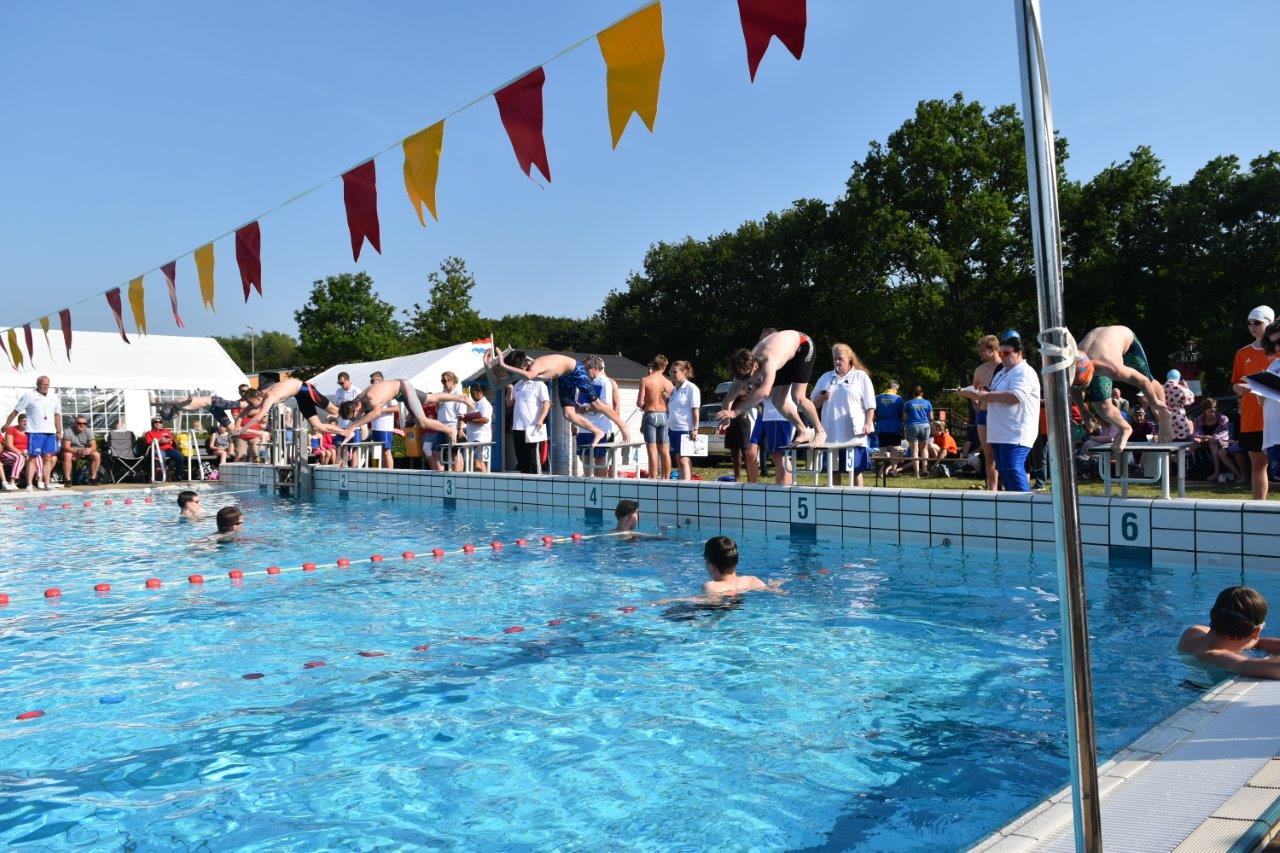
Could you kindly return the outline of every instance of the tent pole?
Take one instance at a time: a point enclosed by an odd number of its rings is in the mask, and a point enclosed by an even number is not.
[[[1073,368],[1053,370],[1044,376],[1055,527],[1055,549],[1057,565],[1075,841],[1077,851],[1101,851],[1102,844],[1083,560],[1079,534],[1077,491],[1072,461],[1069,386]],[[1040,325],[1047,342],[1062,347],[1067,339],[1064,330],[1062,248],[1060,235],[1055,142],[1047,71],[1040,21],[1040,0],[1014,0],[1017,19],[1028,181]]]

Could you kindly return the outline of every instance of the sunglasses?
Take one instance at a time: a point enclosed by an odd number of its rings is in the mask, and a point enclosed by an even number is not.
[[[999,353],[1000,357],[1010,356],[1015,354],[1018,351],[1012,350],[1000,350]]]
[[[1266,325],[1262,320],[1248,320],[1247,322],[1249,326],[1260,325]]]

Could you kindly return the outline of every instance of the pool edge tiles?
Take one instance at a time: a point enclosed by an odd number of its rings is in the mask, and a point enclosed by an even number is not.
[[[1280,734],[1265,724],[1280,703],[1280,683],[1234,678],[1224,682],[1152,728],[1098,767],[1104,842],[1108,848],[1162,850],[1225,849],[1240,840],[1253,840],[1248,849],[1258,846],[1275,828],[1280,797]],[[985,853],[1017,851],[1064,851],[1074,849],[1072,798],[1068,785],[970,848]],[[1170,803],[1177,802],[1176,815],[1169,812]]]
[[[1046,493],[1002,493],[914,488],[828,488],[700,481],[676,481],[442,472],[407,469],[353,469],[311,465],[304,478],[315,493],[350,498],[479,507],[514,512],[551,512],[588,519],[606,517],[620,498],[639,500],[647,520],[728,532],[757,531],[809,541],[878,542],[1018,554],[1054,552],[1052,497]],[[1090,496],[1079,499],[1080,532],[1085,559],[1090,561],[1186,568],[1280,570],[1280,502],[1243,500],[1147,499]],[[274,487],[274,471],[268,466],[232,463],[222,466],[222,484],[234,488],[257,487],[265,493]]]

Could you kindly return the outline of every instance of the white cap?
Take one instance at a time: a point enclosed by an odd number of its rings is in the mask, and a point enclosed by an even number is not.
[[[1275,313],[1269,306],[1261,305],[1252,310],[1248,316],[1248,320],[1253,321],[1259,320],[1268,325],[1275,321]]]

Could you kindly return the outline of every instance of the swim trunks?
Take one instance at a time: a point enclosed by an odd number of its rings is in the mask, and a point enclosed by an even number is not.
[[[1149,379],[1154,379],[1146,354],[1139,340],[1135,336],[1130,346],[1123,356],[1123,362],[1126,366],[1138,371]],[[1095,371],[1093,379],[1089,383],[1085,396],[1086,400],[1094,403],[1108,401],[1111,397],[1114,383],[1112,378]]]
[[[581,362],[576,362],[574,369],[560,376],[557,380],[558,399],[561,407],[576,407],[578,403],[577,394],[581,392],[584,405],[589,405],[599,399],[594,385]]]
[[[394,441],[394,434],[392,431],[370,430],[369,437],[370,442],[381,443],[385,450],[392,450]]]
[[[776,373],[774,381],[775,387],[779,385],[807,384],[811,376],[815,357],[815,352],[811,341],[805,334],[800,334],[801,343],[796,352]]]
[[[794,435],[794,427],[789,421],[766,421],[762,418],[757,420],[752,432],[751,443],[760,447],[761,452],[768,454],[775,452],[790,444]]]
[[[641,421],[641,431],[645,444],[668,444],[667,412],[644,412]]]
[[[304,383],[300,389],[293,398],[297,404],[302,415],[306,420],[317,416],[318,407],[327,411],[330,401],[310,383]]]
[[[230,410],[238,407],[239,400],[232,401],[216,395],[211,398],[210,407],[210,411],[217,423],[229,427],[232,425],[232,420],[229,414]]]

